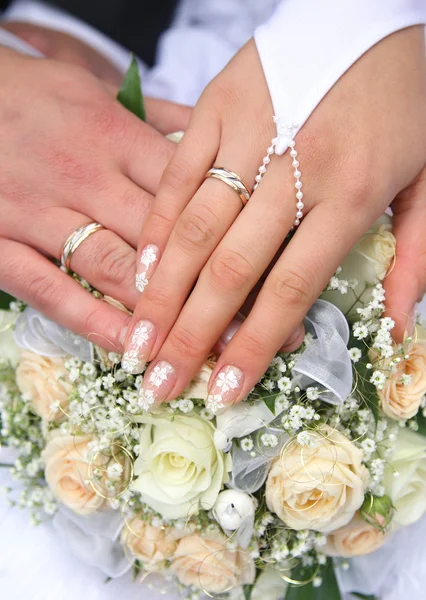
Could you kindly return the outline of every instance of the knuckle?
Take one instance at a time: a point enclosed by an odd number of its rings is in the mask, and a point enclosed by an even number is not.
[[[234,291],[242,288],[252,281],[254,273],[254,268],[247,258],[238,252],[230,250],[216,252],[218,253],[212,257],[210,264],[210,275],[214,285],[218,288],[227,291]]]
[[[211,240],[216,236],[209,220],[199,213],[187,211],[189,212],[184,212],[176,224],[175,235],[180,245],[191,250],[195,248],[203,248],[208,245]]]
[[[291,308],[300,308],[300,306],[310,306],[314,300],[312,283],[308,277],[303,274],[303,272],[299,272],[288,269],[276,275],[271,275],[271,279],[268,290],[279,306],[287,306]]]
[[[193,173],[193,169],[184,159],[174,159],[168,166],[164,173],[162,183],[166,187],[170,190],[180,192],[184,190],[187,186],[191,186],[194,180]]]
[[[165,232],[169,232],[173,227],[175,223],[173,219],[156,208],[154,207],[149,214],[148,221],[146,228],[152,236],[152,232],[160,233]]]
[[[259,334],[254,332],[253,333],[247,332],[241,332],[241,333],[238,339],[238,343],[240,348],[246,356],[250,356],[254,358],[260,358],[264,357],[271,352],[268,348],[267,340]]]
[[[135,268],[135,260],[131,253],[126,249],[119,246],[114,242],[106,242],[100,235],[98,240],[94,235],[92,240],[96,240],[92,259],[95,266],[95,277],[100,279],[104,283],[111,285],[118,286],[125,284],[134,276]]]
[[[164,291],[160,288],[156,287],[151,283],[146,288],[143,294],[143,300],[154,306],[158,309],[165,309],[169,308],[173,304],[170,295]]]
[[[57,306],[62,302],[63,298],[60,288],[51,278],[50,276],[42,275],[37,275],[30,279],[26,284],[26,292],[34,305],[40,308],[41,311],[44,312]]]
[[[177,354],[184,359],[193,359],[199,357],[200,353],[200,341],[194,333],[181,326],[176,326],[169,334],[168,342]]]

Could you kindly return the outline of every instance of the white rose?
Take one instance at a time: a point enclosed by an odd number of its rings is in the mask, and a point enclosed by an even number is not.
[[[121,538],[122,544],[129,549],[132,555],[141,562],[144,570],[150,572],[159,571],[164,569],[166,560],[170,559],[176,551],[177,545],[177,540],[180,536],[176,535],[177,530],[173,528],[164,529],[152,526],[149,521],[143,520],[139,517],[134,517],[124,526]]]
[[[173,418],[166,412],[157,414],[148,414],[135,419],[145,425],[141,433],[140,446],[140,454],[135,464],[135,473],[137,477],[133,485],[135,490],[140,492],[143,501],[166,518],[175,519],[195,514],[202,510],[210,510],[214,505],[219,493],[229,478],[230,458],[215,448],[213,441],[214,425],[198,416],[175,415]]]
[[[408,525],[420,519],[426,511],[426,438],[421,435],[406,429],[401,429],[398,434],[394,453],[386,470],[383,482],[386,492],[390,497],[395,508],[395,512],[392,521],[395,528]]]
[[[355,445],[340,433],[327,425],[308,433],[314,446],[300,445],[295,438],[283,450],[281,456],[274,461],[266,483],[266,501],[269,509],[278,515],[285,524],[294,529],[311,529],[325,533],[333,531],[347,524],[353,517],[364,501],[364,491],[367,485],[368,473],[362,463],[363,454]]]
[[[68,378],[68,374],[62,358],[49,358],[30,351],[26,350],[21,352],[20,360],[16,372],[16,381],[20,391],[29,401],[32,409],[35,413],[47,421],[57,421],[64,417],[67,410],[69,397],[72,390],[72,385]]]
[[[3,359],[9,362],[12,366],[16,366],[19,360],[19,350],[15,342],[13,334],[13,327],[16,320],[16,314],[5,310],[0,310],[0,361]]]
[[[335,531],[327,537],[327,542],[323,550],[326,555],[336,557],[349,557],[359,556],[371,553],[378,549],[385,543],[387,536],[372,525],[363,520],[358,512],[347,525]]]
[[[114,455],[114,463],[120,462],[123,472],[111,482],[108,478],[108,466],[110,461],[106,452],[94,452],[91,448],[96,439],[91,435],[80,435],[62,434],[59,430],[55,430],[49,434],[49,440],[43,452],[43,458],[45,462],[45,478],[55,497],[78,515],[89,515],[102,509],[105,505],[105,497],[115,497],[122,491],[127,484],[130,470],[128,457],[124,455],[120,456]],[[106,483],[113,483],[112,487],[108,487]]]
[[[366,304],[372,299],[371,288],[384,279],[395,255],[396,249],[396,240],[392,233],[392,218],[384,213],[371,228],[352,249],[341,264],[342,269],[337,278],[347,280],[355,279],[359,282],[354,290],[348,290],[347,294],[342,294],[338,291],[332,291],[324,292],[320,297],[333,303],[348,317],[349,321],[358,320],[359,316],[355,309]],[[355,301],[358,296],[360,301]],[[370,289],[365,290],[366,286]]]
[[[171,561],[171,569],[182,583],[187,586],[194,586],[210,594],[223,593],[237,586],[252,584],[255,578],[255,565],[249,554],[240,548],[233,550],[226,549],[227,540],[220,535],[204,538],[197,534],[186,537],[179,541],[175,554]]]
[[[209,361],[204,363],[200,371],[185,389],[182,395],[183,399],[197,399],[206,400],[208,395],[208,383],[212,372],[214,367],[214,362]]]
[[[284,600],[288,588],[288,584],[277,570],[267,566],[261,573],[256,582],[252,591],[251,600]]]

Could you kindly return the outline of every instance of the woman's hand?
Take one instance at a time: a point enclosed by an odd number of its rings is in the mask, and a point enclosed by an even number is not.
[[[145,223],[139,243],[138,282],[141,290],[150,280],[138,304],[127,337],[123,366],[138,373],[146,362],[155,359],[144,378],[143,391],[148,402],[174,399],[191,379],[280,248],[296,217],[294,168],[302,172],[305,217],[267,277],[249,316],[222,353],[210,382],[210,406],[242,400],[258,380],[285,339],[289,346],[302,342],[301,321],[348,251],[394,199],[396,212],[405,203],[405,217],[396,223],[396,235],[421,240],[415,247],[418,285],[407,286],[406,303],[397,302],[395,290],[390,296],[399,310],[414,302],[423,282],[426,265],[424,233],[426,224],[425,200],[418,197],[419,176],[426,162],[426,81],[423,27],[416,27],[391,35],[360,58],[327,95],[297,137],[299,168],[288,151],[283,157],[273,156],[263,179],[244,209],[237,193],[221,181],[203,176],[215,164],[235,172],[251,187],[274,134],[273,109],[254,41],[250,41],[208,87],[197,105],[184,138],[164,174],[155,203]],[[398,274],[400,287],[405,273],[395,268],[393,281]],[[405,261],[412,259],[414,244],[410,244]],[[403,309],[398,317],[400,330],[404,321]],[[413,203],[406,200],[411,194],[417,198]]]
[[[0,55],[0,288],[27,302],[61,324],[109,348],[121,350],[120,333],[128,318],[126,314],[96,299],[47,258],[60,258],[65,241],[76,229],[93,221],[100,223],[106,228],[90,236],[72,256],[71,268],[98,289],[133,308],[138,298],[134,285],[136,247],[141,225],[149,210],[163,171],[176,146],[149,125],[141,122],[118,103],[104,84],[86,70],[60,61],[30,58],[2,48]],[[169,132],[186,126],[188,115],[187,108],[169,105],[164,107],[168,118],[161,116],[161,106],[153,107],[156,117]]]

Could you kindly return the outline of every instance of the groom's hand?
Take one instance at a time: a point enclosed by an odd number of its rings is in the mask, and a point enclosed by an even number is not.
[[[82,226],[96,220],[106,228],[88,237],[72,256],[71,268],[103,293],[111,295],[132,309],[138,296],[134,289],[135,251],[140,228],[149,209],[163,171],[176,146],[150,125],[140,121],[117,102],[103,83],[87,71],[79,67],[54,60],[29,58],[2,48],[0,57],[0,288],[27,302],[64,326],[84,335],[96,334],[91,339],[110,348],[119,347],[119,334],[127,319],[124,313],[96,299],[52,263],[50,259],[59,259],[67,237]],[[165,110],[172,114],[173,129],[186,127],[189,108],[165,106]],[[159,107],[154,105],[153,112],[158,120]],[[167,126],[163,116],[163,127]]]

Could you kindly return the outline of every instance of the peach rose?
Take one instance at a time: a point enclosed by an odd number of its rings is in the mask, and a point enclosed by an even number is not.
[[[141,562],[144,570],[152,572],[164,569],[165,561],[171,558],[176,550],[178,536],[175,528],[163,529],[152,526],[149,521],[144,521],[139,517],[135,517],[126,524],[123,530],[121,539],[124,546],[128,548],[133,556]]]
[[[383,545],[387,538],[386,534],[380,531],[372,525],[363,520],[357,512],[350,523],[336,531],[327,537],[327,542],[324,548],[324,553],[329,556],[350,557],[365,555],[375,551]]]
[[[26,350],[21,352],[21,357],[16,372],[16,381],[21,392],[29,401],[33,412],[47,421],[58,421],[63,417],[68,405],[68,399],[72,389],[72,385],[68,378],[68,374],[62,358],[47,358]]]
[[[171,569],[184,585],[194,586],[210,594],[221,593],[239,586],[253,583],[255,578],[255,567],[252,559],[247,552],[239,548],[233,551],[226,548],[226,539],[219,535],[206,538],[193,534],[180,540],[173,558],[171,560]]]
[[[415,343],[408,352],[409,358],[399,364],[396,371],[390,374],[390,378],[385,383],[383,389],[377,391],[379,398],[381,411],[387,416],[393,419],[400,420],[410,419],[417,414],[423,398],[426,393],[426,345]],[[401,375],[404,373],[411,377],[411,382],[405,385],[401,382]]]
[[[208,395],[208,384],[210,377],[215,365],[214,361],[208,361],[204,363],[199,372],[185,389],[182,395],[183,399],[197,399],[206,400]]]
[[[364,501],[364,492],[367,482],[367,471],[362,463],[363,457],[361,450],[339,432],[328,426],[324,426],[317,430],[306,432],[310,439],[312,445],[302,445],[294,439],[284,448],[281,456],[274,461],[266,483],[266,500],[268,508],[279,516],[284,523],[295,530],[310,529],[327,533],[346,525],[353,517]]]
[[[86,515],[94,513],[104,508],[107,497],[116,497],[126,486],[129,475],[129,458],[123,454],[112,457],[105,452],[95,452],[92,448],[92,443],[96,442],[96,438],[91,435],[82,435],[62,434],[58,429],[49,434],[49,440],[43,453],[46,480],[55,497],[77,514]]]

